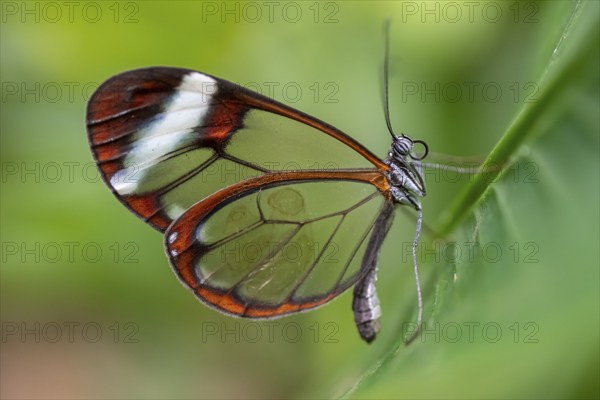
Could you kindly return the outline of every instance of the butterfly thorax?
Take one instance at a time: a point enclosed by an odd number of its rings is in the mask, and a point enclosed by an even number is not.
[[[413,155],[414,141],[405,135],[401,135],[394,138],[391,149],[385,162],[390,168],[386,175],[391,188],[390,191],[394,201],[398,203],[411,205],[416,209],[420,209],[420,198],[426,196],[426,190],[419,161],[423,159],[427,154],[427,147],[425,143],[421,141],[417,141],[425,146],[425,153],[421,156]]]

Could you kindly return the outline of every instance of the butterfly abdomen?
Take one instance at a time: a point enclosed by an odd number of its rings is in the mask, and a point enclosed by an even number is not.
[[[381,309],[375,286],[376,274],[376,269],[372,269],[362,280],[357,283],[354,289],[353,308],[355,323],[362,338],[369,343],[373,341],[380,329],[380,324],[379,319],[381,316]]]

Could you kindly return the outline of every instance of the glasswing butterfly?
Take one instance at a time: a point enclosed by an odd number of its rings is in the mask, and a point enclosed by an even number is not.
[[[389,118],[387,86],[387,44],[386,40],[385,84],[386,120],[393,142],[387,158],[383,161],[349,136],[323,121],[230,82],[193,70],[165,67],[139,69],[119,74],[104,82],[90,98],[87,110],[87,125],[90,145],[103,179],[115,196],[131,211],[151,226],[164,234],[166,253],[177,277],[205,304],[229,315],[252,318],[275,318],[321,306],[354,285],[353,311],[359,335],[370,343],[378,333],[381,311],[375,287],[379,250],[390,227],[396,205],[408,205],[417,211],[417,227],[413,248],[418,300],[418,327],[422,317],[422,302],[415,253],[420,233],[422,216],[419,198],[426,195],[420,160],[428,153],[426,144],[403,135],[393,135]],[[419,157],[413,150],[416,143],[424,146],[424,152]]]

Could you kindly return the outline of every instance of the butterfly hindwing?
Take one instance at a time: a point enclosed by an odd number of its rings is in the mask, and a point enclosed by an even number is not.
[[[280,180],[265,183],[259,179],[222,190],[191,207],[165,233],[165,243],[171,264],[182,282],[193,291],[200,300],[225,313],[254,318],[271,318],[316,307],[334,298],[362,278],[374,265],[372,260],[382,241],[372,238],[380,234],[381,214],[389,218],[391,203],[372,182],[377,181],[376,172],[362,174],[360,179],[335,174],[308,177],[305,173],[276,175]]]

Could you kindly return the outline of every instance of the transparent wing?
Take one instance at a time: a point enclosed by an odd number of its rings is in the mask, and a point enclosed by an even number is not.
[[[220,191],[193,206],[169,227],[165,235],[165,243],[171,264],[181,281],[192,290],[200,300],[225,313],[252,318],[271,318],[316,307],[327,302],[354,284],[373,268],[381,241],[372,235],[381,236],[381,229],[376,227],[381,215],[390,216],[392,204],[371,181],[375,174],[358,179],[325,177],[321,179],[299,175],[268,183],[262,182],[240,185]]]
[[[387,166],[361,145],[332,126],[291,108],[232,83],[198,72],[184,69],[157,67],[126,72],[107,80],[92,96],[88,105],[87,122],[90,145],[105,182],[116,196],[132,211],[156,229],[164,231],[169,224],[195,203],[218,190],[247,179],[283,171],[315,170],[374,169],[386,170]]]

